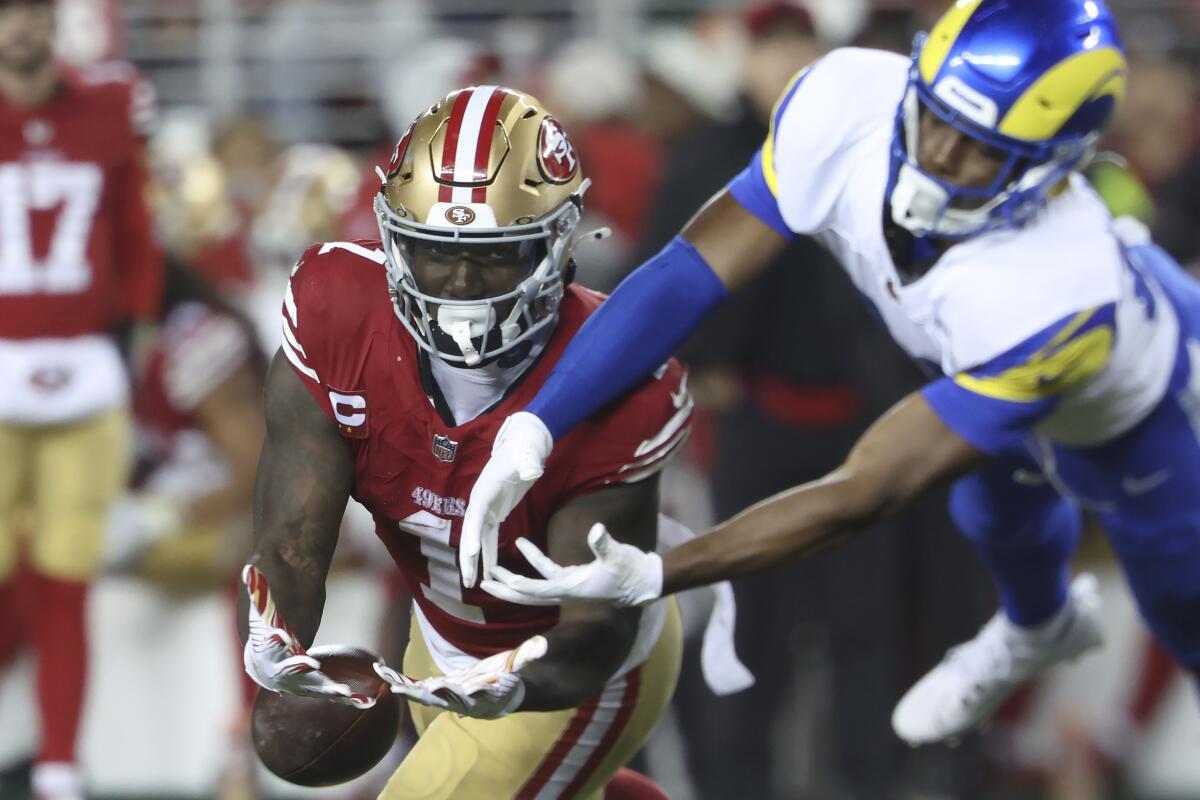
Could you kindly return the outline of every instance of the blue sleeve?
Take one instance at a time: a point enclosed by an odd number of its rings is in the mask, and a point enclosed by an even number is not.
[[[944,423],[978,450],[993,456],[1019,448],[1025,436],[1041,419],[1053,410],[1056,401],[1050,398],[1018,402],[991,397],[973,392],[965,388],[951,377],[945,376],[925,386],[922,391],[923,396]]]
[[[1063,394],[1084,384],[1107,366],[1115,335],[1115,305],[1109,304],[1063,318],[1010,350],[980,366],[938,379],[921,390],[923,396],[943,422],[976,448],[992,456],[1017,448],[1029,432],[1055,409]]]
[[[793,239],[796,235],[787,225],[783,218],[776,198],[769,186],[763,171],[762,152],[760,149],[756,154],[749,165],[728,184],[728,191],[741,205],[788,240]]]
[[[556,441],[573,427],[636,384],[665,362],[729,291],[692,245],[678,236],[659,253],[627,277],[608,300],[591,315],[572,340],[542,388],[525,409],[542,419]]]

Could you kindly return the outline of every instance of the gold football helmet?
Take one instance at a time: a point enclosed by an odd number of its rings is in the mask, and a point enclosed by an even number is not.
[[[563,292],[586,187],[574,147],[563,128],[534,97],[500,86],[476,86],[455,91],[418,117],[397,144],[385,173],[381,168],[382,187],[374,203],[387,260],[386,265],[397,316],[423,349],[448,362],[474,367],[515,349],[554,324]],[[492,297],[457,299],[422,286],[413,269],[417,259],[430,257],[465,260],[485,271],[495,260],[520,261],[516,282]]]

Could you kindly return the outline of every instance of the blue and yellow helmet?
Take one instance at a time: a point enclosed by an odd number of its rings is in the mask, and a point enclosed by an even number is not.
[[[1125,54],[1113,15],[1100,0],[958,0],[927,35],[917,37],[906,95],[897,113],[892,152],[889,197],[894,221],[917,234],[961,238],[992,230],[1021,227],[1045,204],[1048,192],[1089,156],[1124,92],[1127,69]],[[991,187],[967,188],[941,180],[921,168],[917,161],[920,112],[924,108],[964,133],[1005,153],[1007,161]]]

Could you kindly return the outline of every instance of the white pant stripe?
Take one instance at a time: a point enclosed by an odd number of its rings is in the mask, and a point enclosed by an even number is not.
[[[587,763],[618,715],[627,686],[627,678],[623,677],[609,683],[602,692],[598,705],[591,719],[572,748],[568,752],[561,763],[538,794],[535,800],[556,800]]]

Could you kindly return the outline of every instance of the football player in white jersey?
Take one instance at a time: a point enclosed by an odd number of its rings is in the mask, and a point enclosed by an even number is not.
[[[635,272],[580,332],[537,397],[499,431],[491,460],[472,492],[459,553],[464,582],[527,603],[596,599],[632,605],[710,581],[743,575],[830,547],[935,485],[954,480],[950,511],[998,585],[1002,608],[974,639],[955,649],[901,700],[892,719],[897,733],[912,745],[954,737],[983,721],[1025,678],[1101,644],[1101,621],[1094,583],[1087,575],[1070,582],[1068,566],[1085,508],[1102,521],[1151,631],[1183,666],[1200,672],[1200,288],[1142,234],[1116,224],[1079,174],[1125,89],[1126,61],[1113,16],[1099,0],[958,0],[927,37],[918,38],[912,60],[875,50],[837,49],[798,74],[779,102],[763,151],[662,252]],[[664,360],[726,293],[744,284],[796,234],[813,235],[833,252],[901,347],[931,370],[932,381],[879,419],[834,473],[758,504],[701,538],[658,557],[612,541],[602,529],[593,531],[595,562],[562,569],[528,545],[524,553],[546,579],[538,581],[495,568],[495,528],[538,475],[556,438]]]

